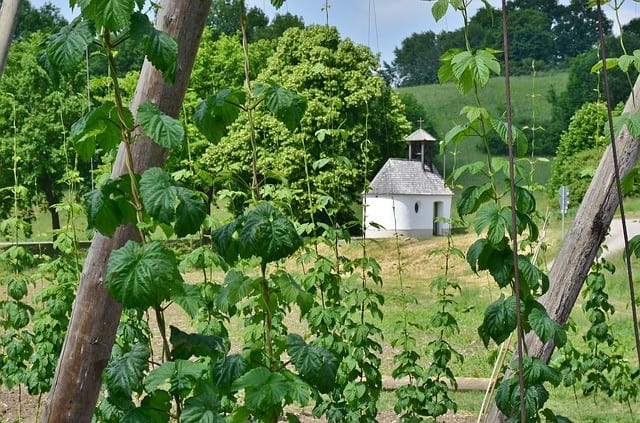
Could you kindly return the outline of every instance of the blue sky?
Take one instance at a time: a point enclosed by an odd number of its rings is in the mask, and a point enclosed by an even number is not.
[[[328,0],[329,5],[328,14],[329,24],[337,27],[344,38],[348,37],[358,43],[369,46],[374,52],[380,53],[383,61],[392,61],[394,48],[399,47],[402,41],[413,33],[432,31],[438,33],[443,30],[452,31],[462,26],[461,17],[451,11],[437,23],[431,15],[432,1],[416,0]],[[324,10],[325,0],[287,0],[279,12],[284,13],[288,12],[302,17],[306,25],[315,23],[322,24],[327,23],[327,15]],[[623,24],[640,14],[640,2],[625,0],[620,10],[620,18]],[[68,0],[30,0],[34,7],[39,7],[46,2],[51,2],[61,9],[64,16],[69,20],[78,15],[78,11],[72,12],[68,5]],[[261,7],[270,17],[277,13],[268,0],[247,0],[247,5]],[[470,7],[475,10],[483,5],[481,0],[471,0]],[[613,20],[614,14],[610,6],[604,6],[606,15]],[[491,4],[497,7],[501,5],[501,0],[488,0]],[[568,4],[569,0],[561,0],[560,3]]]

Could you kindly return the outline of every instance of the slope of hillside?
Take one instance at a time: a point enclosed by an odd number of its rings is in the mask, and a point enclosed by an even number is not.
[[[552,108],[547,99],[551,88],[558,93],[564,91],[569,74],[565,72],[557,72],[532,76],[520,76],[511,78],[512,103],[515,125],[521,127],[537,127],[539,135],[544,133],[544,124],[551,118]],[[473,93],[462,97],[452,83],[400,88],[399,92],[407,92],[413,94],[419,102],[425,106],[429,119],[433,122],[439,139],[443,139],[448,131],[454,126],[464,121],[460,111],[465,105],[476,105]],[[480,160],[486,156],[478,147],[478,139],[473,139],[459,144],[454,159],[453,152],[447,152],[447,158],[438,157],[435,161],[441,172],[447,174],[451,172],[454,160],[457,166]],[[486,88],[480,92],[480,104],[496,116],[503,116],[505,112],[505,84],[504,77],[496,77],[489,80]],[[536,165],[535,181],[545,185],[551,174],[551,161]],[[472,181],[461,180],[462,185],[466,185]]]
[[[563,91],[567,83],[568,73],[564,72],[559,72],[530,76],[511,77],[512,104],[515,122],[527,122],[531,126],[534,116],[537,123],[549,120],[551,116],[551,105],[547,100],[547,95],[552,88],[557,92]],[[453,126],[462,122],[459,112],[464,105],[474,105],[475,101],[472,94],[462,97],[452,83],[400,88],[399,92],[407,92],[413,94],[419,102],[424,105],[435,126],[439,138],[443,138],[447,131]],[[505,111],[505,88],[504,77],[497,77],[490,79],[486,88],[481,91],[481,105],[497,116],[501,116]]]

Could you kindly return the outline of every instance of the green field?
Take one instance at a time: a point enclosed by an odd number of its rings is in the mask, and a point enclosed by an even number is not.
[[[563,91],[568,79],[568,72],[554,72],[531,76],[519,76],[510,78],[511,88],[512,107],[515,122],[527,122],[532,125],[533,121],[542,122],[549,120],[551,116],[551,105],[547,100],[547,95],[552,88],[557,92]],[[448,130],[455,125],[461,123],[462,119],[459,113],[463,106],[477,104],[472,93],[462,97],[453,83],[447,83],[401,88],[397,91],[401,93],[411,93],[425,106],[430,120],[434,123],[437,134],[442,139]],[[497,116],[502,116],[505,112],[505,82],[504,77],[495,77],[490,79],[487,85],[480,93],[481,105]]]

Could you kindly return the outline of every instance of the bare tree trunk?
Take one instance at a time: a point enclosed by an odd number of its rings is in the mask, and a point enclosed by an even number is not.
[[[91,421],[102,383],[102,373],[108,362],[121,314],[121,305],[110,297],[103,284],[106,273],[106,263],[112,251],[121,247],[127,240],[136,239],[137,233],[132,225],[118,227],[112,239],[96,233],[90,248],[83,271],[69,326],[51,389],[45,404],[42,422],[54,423],[82,423]],[[176,37],[179,45],[177,74],[175,84],[169,87],[160,74],[148,61],[144,63],[131,107],[134,115],[141,103],[152,100],[167,115],[177,116],[183,101],[210,5],[210,0],[164,0],[157,16],[156,27]],[[135,173],[141,173],[150,167],[163,166],[168,152],[146,137],[134,142],[132,149]],[[126,172],[123,146],[121,144],[111,177],[118,177]]]
[[[566,323],[577,299],[598,249],[604,238],[619,204],[615,182],[612,150],[610,146],[606,151],[578,210],[574,221],[566,236],[550,271],[550,289],[541,300],[551,318],[562,325]],[[616,139],[620,177],[622,177],[634,168],[640,156],[640,143],[630,135],[625,127]],[[528,355],[539,358],[548,362],[556,345],[551,342],[544,344],[532,333],[527,333],[526,342]],[[624,112],[635,113],[640,109],[640,78],[638,78],[631,94],[625,105]],[[506,420],[494,404],[485,422],[497,422]]]
[[[2,76],[12,39],[14,30],[18,20],[19,11],[21,7],[23,0],[4,0],[0,9],[0,77]]]

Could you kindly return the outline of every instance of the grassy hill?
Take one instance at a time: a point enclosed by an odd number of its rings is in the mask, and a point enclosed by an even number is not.
[[[547,100],[547,95],[551,89],[561,92],[565,89],[568,77],[567,72],[555,72],[530,76],[511,77],[511,92],[514,123],[517,127],[534,126],[544,128],[544,123],[550,120],[552,112],[551,104]],[[435,124],[437,138],[441,140],[452,127],[463,122],[460,110],[466,105],[476,105],[473,94],[461,96],[454,84],[448,83],[402,88],[398,91],[412,93],[419,102],[423,104],[428,114],[427,118]],[[485,154],[483,149],[478,148],[479,139],[472,139],[459,143],[455,156],[453,151],[447,151],[445,157],[436,157],[435,162],[445,177],[451,173],[455,162],[455,167],[473,162],[485,160]],[[496,77],[491,79],[487,85],[480,93],[480,103],[495,116],[503,116],[505,112],[505,84],[504,77]],[[535,182],[545,187],[551,177],[552,158],[545,162],[536,162],[533,173]],[[471,176],[465,176],[459,182],[462,187],[474,184]],[[538,201],[544,204],[549,200],[545,194],[537,193]],[[454,189],[459,193],[461,189]]]
[[[553,88],[557,92],[563,91],[567,83],[568,73],[564,72],[556,72],[534,76],[520,76],[511,78],[511,91],[514,122],[525,122],[532,126],[534,117],[537,123],[549,120],[551,116],[551,105],[547,100],[547,93]],[[399,92],[407,92],[413,94],[419,102],[424,105],[430,118],[436,127],[438,137],[442,139],[450,128],[462,122],[459,112],[463,106],[476,104],[472,94],[461,96],[452,83],[400,88]],[[505,113],[505,86],[504,77],[495,77],[490,80],[486,87],[480,93],[482,105],[495,115],[500,116]]]

